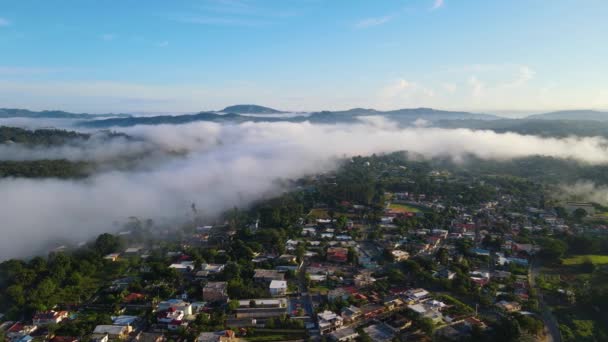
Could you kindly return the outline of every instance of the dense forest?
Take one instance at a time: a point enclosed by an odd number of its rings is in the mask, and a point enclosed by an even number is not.
[[[79,132],[55,129],[44,129],[30,130],[14,127],[0,126],[0,143],[14,143],[23,144],[29,146],[45,146],[62,145],[77,139],[81,139],[85,140],[90,138],[90,134],[81,133]]]

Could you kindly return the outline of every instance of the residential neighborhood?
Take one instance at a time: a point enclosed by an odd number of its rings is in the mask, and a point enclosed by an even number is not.
[[[426,192],[385,190],[365,200],[365,189],[358,190],[361,195],[345,195],[335,184],[344,174],[326,174],[307,179],[294,192],[256,207],[255,216],[237,209],[227,212],[219,221],[196,217],[190,224],[175,230],[168,228],[149,236],[139,220],[118,235],[103,234],[82,251],[50,253],[48,261],[41,258],[33,262],[51,277],[58,264],[77,266],[76,254],[98,269],[93,277],[79,280],[81,285],[92,290],[66,301],[69,295],[59,289],[57,297],[46,293],[47,302],[31,305],[16,306],[0,327],[5,340],[12,342],[41,341],[301,341],[419,341],[508,340],[521,339],[543,341],[552,334],[550,317],[533,280],[534,264],[550,248],[539,243],[549,233],[574,232],[581,227],[572,226],[553,209],[521,205],[533,203],[526,197],[516,198],[498,186],[473,201],[436,189]],[[424,173],[424,178],[438,184],[466,187],[485,186],[470,178],[452,176],[449,172]],[[376,172],[387,177],[401,176],[405,185],[413,175],[405,168],[384,160]],[[71,278],[88,271],[66,267]],[[23,268],[10,271],[24,277]],[[66,278],[63,282],[68,288],[73,280]]]

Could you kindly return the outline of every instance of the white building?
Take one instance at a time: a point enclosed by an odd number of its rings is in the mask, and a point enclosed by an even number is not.
[[[272,280],[269,286],[270,294],[274,297],[276,297],[285,296],[287,291],[287,282],[283,280]]]

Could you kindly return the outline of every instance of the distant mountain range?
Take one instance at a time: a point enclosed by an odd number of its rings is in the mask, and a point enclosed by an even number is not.
[[[608,121],[608,112],[597,111],[593,110],[567,110],[565,111],[557,111],[548,113],[531,115],[527,117],[527,119],[534,120],[582,120],[589,121],[587,120],[600,121]]]
[[[193,114],[173,115],[139,116],[124,114],[78,114],[61,111],[43,111],[39,112],[21,109],[0,109],[0,118],[20,117],[33,118],[47,118],[76,119],[81,120],[78,125],[95,128],[122,127],[137,125],[180,124],[200,121],[219,122],[232,122],[236,123],[249,121],[258,122],[272,122],[279,121],[298,122],[309,121],[315,123],[350,123],[359,121],[361,117],[370,116],[384,116],[402,125],[408,125],[420,119],[434,123],[443,122],[441,126],[467,126],[471,124],[457,123],[459,121],[473,121],[475,126],[488,128],[495,125],[489,122],[506,120],[505,118],[491,114],[438,110],[430,108],[418,108],[383,111],[365,108],[357,108],[341,111],[324,111],[308,113],[295,113],[252,104],[229,106],[219,111],[210,111]],[[604,112],[589,110],[571,110],[532,115],[515,121],[527,125],[536,121],[608,121],[608,112]],[[501,127],[505,122],[500,122]]]
[[[247,104],[245,105],[238,105],[228,106],[219,112],[225,113],[246,114],[281,114],[286,112],[278,110],[272,108],[256,105]]]
[[[71,113],[63,111],[48,110],[42,111],[32,111],[24,109],[18,109],[0,108],[0,118],[12,118],[16,117],[33,118],[42,118],[65,119],[85,119],[98,118],[121,117],[126,118],[132,116],[127,114],[98,114],[76,113]]]
[[[243,122],[247,121],[260,122],[272,122],[279,121],[298,122],[309,121],[315,123],[350,123],[355,122],[366,116],[384,116],[401,124],[409,124],[418,119],[423,119],[428,121],[449,120],[495,120],[501,118],[497,116],[488,114],[479,114],[464,112],[436,110],[429,108],[404,109],[388,111],[379,111],[372,109],[356,108],[344,111],[326,111],[310,113],[302,113],[302,115],[289,116],[280,114],[292,113],[255,105],[238,105],[229,107],[217,112],[202,112],[195,114],[173,116],[167,115],[159,116],[116,118],[83,121],[81,125],[89,127],[103,128],[115,126],[129,126],[141,124],[181,124],[199,121],[224,122]],[[265,116],[251,116],[247,114],[273,114]]]

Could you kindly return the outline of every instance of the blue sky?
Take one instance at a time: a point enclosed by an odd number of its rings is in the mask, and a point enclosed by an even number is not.
[[[88,0],[0,0],[0,106],[36,109],[60,109],[82,112],[187,112],[221,108],[234,103],[256,103],[289,110],[345,109],[355,107],[383,108],[422,107],[479,111],[526,112],[574,108],[608,109],[608,0],[386,0],[380,1],[336,0],[177,0],[173,1],[139,0],[92,1]]]

